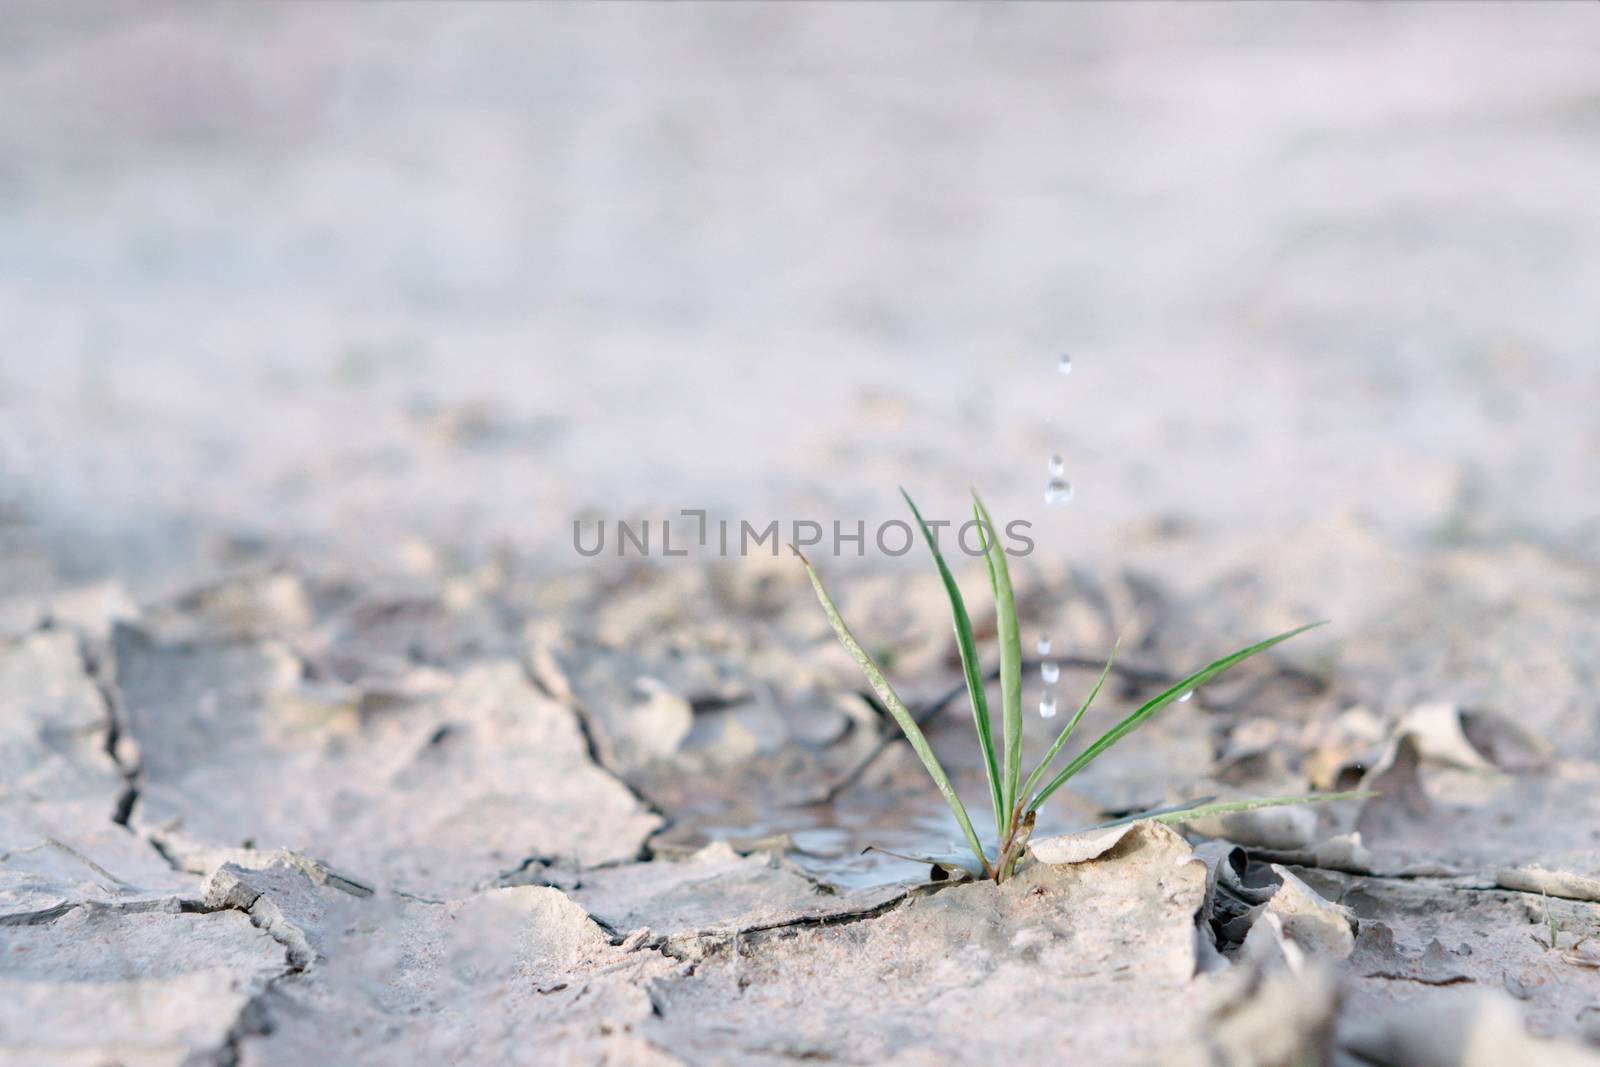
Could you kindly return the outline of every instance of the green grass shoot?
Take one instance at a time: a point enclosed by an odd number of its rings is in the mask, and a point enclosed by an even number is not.
[[[982,669],[969,611],[932,532],[905,489],[901,491],[928,545],[947,595],[966,687],[987,781],[999,848],[992,859],[987,853],[956,790],[909,709],[894,691],[877,662],[867,653],[846,624],[809,561],[795,548],[834,632],[907,739],[956,818],[976,862],[971,869],[998,882],[1009,876],[1023,853],[1040,806],[1095,759],[1182,696],[1251,657],[1322,623],[1300,626],[1248,646],[1195,671],[1146,702],[1087,745],[1052,776],[1051,769],[1103,687],[1115,661],[1115,645],[1093,687],[1027,778],[1022,779],[1023,734],[1020,626],[1007,561],[987,508],[973,491],[973,512],[984,539],[984,554],[995,604],[1001,700],[1001,738],[997,751]],[[1130,817],[1174,823],[1274,806],[1356,798],[1360,792],[1258,798],[1220,802],[1200,801]]]

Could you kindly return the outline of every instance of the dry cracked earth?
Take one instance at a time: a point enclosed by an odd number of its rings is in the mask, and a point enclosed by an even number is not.
[[[1093,1053],[1099,1063],[1416,1065],[1600,1062],[1600,919],[1600,781],[1583,665],[1548,647],[1543,710],[1515,722],[1495,709],[1420,698],[1388,674],[1397,654],[1417,685],[1434,657],[1481,626],[1509,566],[1544,592],[1521,609],[1524,630],[1566,629],[1583,648],[1596,639],[1591,585],[1568,561],[1463,550],[1447,559],[1457,596],[1444,614],[1243,667],[1110,753],[1051,812],[1020,875],[1004,885],[931,879],[930,867],[861,849],[927,850],[955,833],[914,759],[854,676],[789,560],[529,580],[505,557],[468,570],[421,566],[383,577],[301,557],[239,562],[233,575],[149,604],[106,582],[7,602],[0,679],[6,702],[0,823],[0,1062],[11,1064],[292,1064],[313,1062],[952,1063],[969,1059],[974,1033],[1007,1059]],[[1217,588],[1197,611],[1145,581],[1063,572],[1034,586],[1022,607],[1030,625],[1058,633],[1070,685],[1087,686],[1093,659],[1121,629],[1126,650],[1109,707],[1123,705],[1206,653],[1206,619],[1276,616],[1257,591]],[[944,698],[960,677],[933,583],[894,575],[845,582],[845,606],[897,652],[895,670],[968,792],[982,788],[965,712]],[[1381,795],[1333,806],[1252,812],[1173,829],[1149,822],[1076,832],[1111,815],[1194,797],[1356,786]]]
[[[0,20],[0,899],[0,1064],[10,1067],[399,1064],[1094,1063],[1277,1067],[1600,1065],[1600,317],[1599,24],[1588,5],[198,5],[11,2]],[[1224,652],[1314,618],[1333,620],[1176,704],[1052,798],[1020,876],[1002,887],[953,880],[895,855],[940,852],[960,833],[833,637],[792,558],[579,560],[567,541],[572,518],[897,519],[902,481],[933,514],[953,513],[973,481],[999,516],[1033,520],[1038,550],[1015,568],[1026,633],[1050,632],[1074,703],[1119,634],[1123,653],[1088,729]],[[855,629],[880,653],[970,803],[985,796],[942,590],[921,556],[861,558],[813,555]],[[1192,798],[1363,788],[1375,798],[1183,824],[1086,827]],[[1064,510],[1040,503],[1048,455],[1063,453],[1078,495]],[[983,568],[953,560],[993,661]]]

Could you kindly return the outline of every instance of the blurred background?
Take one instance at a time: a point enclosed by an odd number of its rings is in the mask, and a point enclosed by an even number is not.
[[[8,3],[0,40],[0,484],[5,591],[115,574],[141,592],[191,574],[232,545],[310,543],[402,562],[419,539],[469,557],[505,546],[550,571],[587,565],[570,548],[573,517],[661,517],[692,506],[738,520],[896,516],[902,482],[938,514],[957,514],[967,484],[983,486],[996,512],[1036,523],[1041,552],[1091,564],[1141,559],[1176,580],[1316,540],[1320,561],[1356,559],[1370,541],[1418,549],[1509,537],[1593,564],[1600,509],[1600,19],[1591,5],[519,5]],[[1047,508],[1041,494],[1053,451],[1077,490],[1069,507]],[[1357,568],[1343,595],[1362,601],[1382,582]]]

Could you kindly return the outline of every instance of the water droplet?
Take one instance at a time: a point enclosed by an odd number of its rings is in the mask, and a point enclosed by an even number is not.
[[[1052,647],[1051,637],[1047,633],[1041,633],[1038,638],[1036,644],[1037,653],[1042,656],[1050,654]]]
[[[1189,690],[1177,697],[1177,702],[1182,703],[1188,702],[1194,694],[1194,690]]]
[[[1050,458],[1048,464],[1048,471],[1051,476],[1059,478],[1064,475],[1065,467],[1064,458],[1059,454],[1053,454]]]
[[[1055,693],[1053,689],[1046,689],[1042,695],[1039,707],[1040,716],[1047,719],[1055,717],[1057,711],[1057,706]]]
[[[1061,478],[1051,478],[1047,484],[1044,496],[1046,504],[1054,506],[1066,504],[1072,500],[1074,492],[1071,483]]]
[[[1070,355],[1064,354],[1059,357],[1059,370],[1062,375],[1069,375],[1072,371],[1072,360]]]
[[[1059,679],[1060,675],[1060,667],[1054,660],[1048,660],[1040,663],[1040,675],[1042,682],[1048,685],[1056,683]]]

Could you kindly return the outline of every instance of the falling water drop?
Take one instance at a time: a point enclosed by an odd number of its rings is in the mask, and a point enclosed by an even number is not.
[[[1053,688],[1046,688],[1042,694],[1039,709],[1040,717],[1047,719],[1052,718],[1056,715],[1057,707],[1055,692]]]
[[[1050,458],[1048,464],[1048,473],[1053,477],[1058,478],[1064,475],[1065,467],[1064,458],[1059,454],[1053,454]]]
[[[1046,633],[1041,633],[1038,638],[1036,644],[1037,653],[1042,656],[1050,654],[1052,647],[1050,636]]]
[[[1047,484],[1044,496],[1046,504],[1053,506],[1067,504],[1073,497],[1073,488],[1070,482],[1060,478],[1051,478]]]
[[[1059,359],[1059,370],[1062,375],[1069,375],[1072,371],[1072,360],[1070,355],[1066,354],[1062,354]]]
[[[1047,660],[1040,663],[1040,673],[1041,681],[1047,685],[1051,685],[1057,682],[1060,676],[1060,667],[1054,660]]]
[[[1177,702],[1182,703],[1188,702],[1194,694],[1194,690],[1189,690],[1180,695],[1177,699]]]

